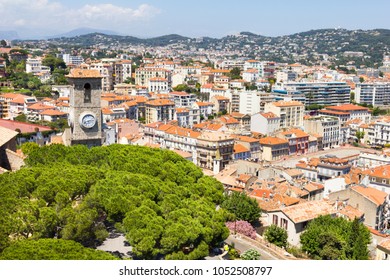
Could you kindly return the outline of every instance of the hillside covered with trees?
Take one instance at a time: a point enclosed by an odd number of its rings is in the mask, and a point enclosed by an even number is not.
[[[73,240],[86,247],[95,248],[108,236],[107,225],[113,225],[124,234],[133,248],[134,257],[145,259],[201,259],[208,255],[210,246],[214,246],[226,238],[229,232],[225,225],[228,214],[224,209],[215,207],[223,201],[223,186],[213,178],[204,176],[201,170],[190,162],[170,151],[134,146],[114,145],[89,149],[83,146],[66,147],[61,145],[52,145],[39,148],[34,144],[28,143],[21,148],[28,155],[26,166],[17,172],[0,175],[0,259],[19,259],[16,254],[23,244],[29,244],[28,248],[40,251],[49,246],[58,247],[57,243],[51,244],[47,239]],[[105,258],[101,251],[96,251],[96,256],[88,251],[83,255],[95,259]],[[66,243],[70,250],[78,246],[74,244]],[[82,255],[74,253],[74,259],[81,259]],[[20,258],[27,259],[26,253],[21,253]],[[55,258],[62,254],[53,253]],[[32,243],[20,243],[35,241],[40,242]]]

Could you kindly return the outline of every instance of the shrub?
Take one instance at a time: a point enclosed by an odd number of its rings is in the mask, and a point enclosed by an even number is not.
[[[257,250],[253,249],[250,249],[241,254],[241,259],[246,260],[260,260],[261,255]]]
[[[277,246],[282,247],[286,247],[287,245],[287,236],[288,238],[287,232],[286,230],[275,225],[271,225],[265,232],[264,235],[267,241],[276,245]]]
[[[229,229],[232,232],[236,232],[244,235],[253,239],[256,239],[256,232],[254,228],[249,222],[240,220],[242,221],[231,222],[227,222],[226,225]]]

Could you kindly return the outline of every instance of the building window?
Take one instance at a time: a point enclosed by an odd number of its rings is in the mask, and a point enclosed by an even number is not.
[[[278,225],[278,216],[277,215],[273,215],[273,223],[274,225]]]
[[[286,219],[282,218],[281,219],[281,228],[284,228],[286,231],[288,228],[288,221]]]
[[[91,85],[88,83],[87,82],[84,86],[84,103],[91,103]]]

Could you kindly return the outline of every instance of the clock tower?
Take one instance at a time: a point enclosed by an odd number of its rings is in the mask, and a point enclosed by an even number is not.
[[[89,147],[102,145],[101,94],[101,81],[102,77],[97,70],[76,69],[72,69],[70,73],[67,77],[69,82],[73,87],[70,94],[70,105],[69,118],[70,132],[68,132],[68,138],[66,142],[70,145],[83,144]]]

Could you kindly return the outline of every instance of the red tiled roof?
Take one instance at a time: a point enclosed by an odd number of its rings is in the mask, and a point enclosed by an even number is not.
[[[335,115],[350,115],[350,113],[346,112],[332,111],[334,110],[331,110],[323,109],[319,111],[319,113],[323,113]]]
[[[270,137],[266,137],[262,138],[259,140],[260,144],[265,145],[272,145],[287,144],[288,142],[288,141],[277,137],[273,137],[269,136]]]
[[[271,112],[267,112],[265,113],[261,113],[259,114],[263,116],[263,117],[268,119],[269,118],[277,118],[279,117],[275,114]]]
[[[331,110],[344,111],[348,111],[363,110],[368,111],[369,109],[365,107],[360,106],[353,104],[342,104],[344,105],[332,106],[326,107],[326,109]]]
[[[302,105],[304,104],[298,101],[278,101],[272,103],[274,106],[281,107],[300,106],[304,106]]]
[[[231,100],[228,98],[223,96],[217,95],[216,94],[213,98],[219,101],[220,100]]]
[[[386,198],[388,195],[387,193],[376,189],[375,188],[358,186],[353,186],[355,187],[351,187],[351,189],[359,193],[364,196],[371,201],[377,205],[377,206],[381,205],[385,202]]]
[[[77,68],[75,69],[71,69],[71,71],[69,75],[67,75],[67,77],[74,78],[102,78],[98,70],[94,70]]]
[[[240,144],[234,144],[234,154],[249,152],[250,150],[244,146]]]
[[[187,137],[196,138],[200,136],[201,134],[200,132],[196,132],[190,129],[188,129],[176,126],[172,126],[164,132],[168,133],[166,134],[172,134],[180,136]]]
[[[15,121],[10,120],[0,119],[0,126],[7,128],[14,131],[17,129],[20,129],[21,133],[31,133],[36,132],[36,128],[38,128],[40,132],[45,131],[52,131],[52,129],[50,127],[21,122]]]
[[[386,179],[390,179],[390,165],[382,165],[384,166],[380,166],[366,170],[362,172],[363,174],[368,175],[374,177],[382,178]]]
[[[62,112],[58,110],[52,109],[47,109],[49,110],[45,110],[40,113],[41,115],[54,116],[63,116],[68,114],[63,112]]]
[[[163,106],[174,105],[174,102],[170,100],[166,99],[154,99],[156,100],[151,100],[145,103],[148,105],[157,106]]]

